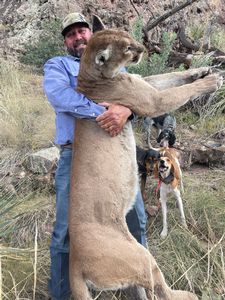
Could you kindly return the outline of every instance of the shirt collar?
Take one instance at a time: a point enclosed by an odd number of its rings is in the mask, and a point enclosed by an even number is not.
[[[68,57],[69,57],[75,61],[80,61],[80,58],[79,57],[71,56],[73,55],[68,55]]]

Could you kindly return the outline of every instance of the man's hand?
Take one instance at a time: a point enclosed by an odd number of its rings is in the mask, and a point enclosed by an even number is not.
[[[113,137],[119,134],[122,130],[128,118],[132,113],[132,111],[128,108],[124,106],[117,104],[113,104],[105,102],[99,103],[99,105],[101,105],[107,108],[108,108],[108,110],[96,118],[96,120],[101,128],[105,129],[109,134]]]

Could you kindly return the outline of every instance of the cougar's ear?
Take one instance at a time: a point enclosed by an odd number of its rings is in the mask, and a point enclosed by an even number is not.
[[[96,54],[95,61],[96,64],[101,66],[110,58],[111,54],[111,46],[108,46],[106,49],[102,50],[101,50]]]
[[[101,30],[105,29],[105,27],[101,19],[97,15],[93,15],[92,18],[92,29],[93,33],[97,31],[101,31]]]

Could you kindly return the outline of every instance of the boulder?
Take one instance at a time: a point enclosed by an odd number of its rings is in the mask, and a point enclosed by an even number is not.
[[[55,146],[45,149],[43,149],[37,152],[31,154],[26,157],[23,163],[23,165],[26,169],[28,171],[34,174],[45,175],[51,173],[53,173],[57,165],[57,162],[59,158],[59,149]]]
[[[185,147],[182,147],[181,154],[182,162],[182,166],[183,168],[187,168],[195,164],[199,164],[208,166],[209,167],[221,167],[225,165],[225,143],[222,141],[212,140],[210,140],[206,142],[196,142]]]

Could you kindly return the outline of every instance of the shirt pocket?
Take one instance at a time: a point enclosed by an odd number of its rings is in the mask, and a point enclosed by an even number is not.
[[[75,88],[77,85],[77,78],[79,71],[79,63],[75,61],[71,60],[69,61],[62,61],[63,64],[67,72],[70,79],[70,83],[73,88]]]

